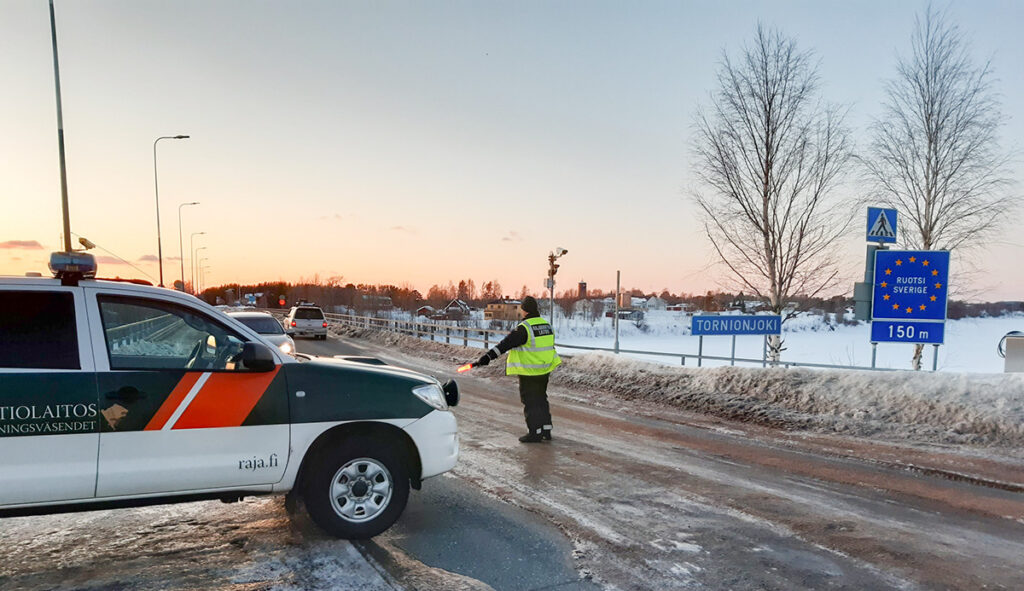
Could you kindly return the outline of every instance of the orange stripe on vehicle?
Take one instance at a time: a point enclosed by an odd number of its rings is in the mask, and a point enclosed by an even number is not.
[[[201,390],[175,424],[173,429],[234,427],[240,426],[264,394],[279,371],[281,366],[277,366],[273,372],[248,374],[226,372],[212,374]]]
[[[143,430],[160,430],[181,403],[188,393],[198,380],[203,372],[186,372],[174,389],[168,396]]]

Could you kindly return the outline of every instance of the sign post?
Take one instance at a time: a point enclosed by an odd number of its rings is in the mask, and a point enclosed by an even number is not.
[[[895,243],[897,235],[897,210],[874,207],[869,207],[867,216],[866,241],[869,242],[865,259],[865,272],[863,281],[854,284],[855,318],[859,320],[870,320],[872,316],[871,307],[875,252],[887,249],[886,243]]]
[[[713,336],[732,336],[731,366],[735,364],[735,344],[737,335],[776,335],[781,334],[782,317],[778,315],[731,315],[727,316],[707,315],[705,316],[693,316],[691,324],[691,335],[699,335],[698,367],[702,365],[703,347],[703,339],[704,335]]]

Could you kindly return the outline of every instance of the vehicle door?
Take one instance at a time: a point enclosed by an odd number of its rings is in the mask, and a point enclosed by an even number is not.
[[[96,379],[82,288],[54,285],[48,286],[0,285],[0,483],[0,505],[85,499],[95,495],[99,430]]]
[[[97,497],[192,491],[272,484],[282,479],[290,447],[286,387],[279,360],[271,372],[253,372],[237,362],[246,337],[206,310],[183,302],[108,288],[86,290],[91,320],[101,328],[96,348],[100,407],[106,420],[100,433]]]

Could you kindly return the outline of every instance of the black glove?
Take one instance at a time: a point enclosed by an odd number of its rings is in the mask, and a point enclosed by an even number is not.
[[[484,354],[476,363],[477,366],[485,366],[489,364],[490,362],[490,358],[488,354]]]

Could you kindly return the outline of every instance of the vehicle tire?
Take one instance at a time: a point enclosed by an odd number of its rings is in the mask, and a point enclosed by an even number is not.
[[[370,438],[361,438],[347,441],[338,448],[327,450],[315,460],[304,485],[303,496],[308,513],[316,524],[331,535],[347,539],[364,539],[372,537],[388,529],[400,516],[408,500],[410,483],[406,468],[399,455],[386,443]]]

